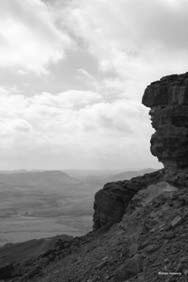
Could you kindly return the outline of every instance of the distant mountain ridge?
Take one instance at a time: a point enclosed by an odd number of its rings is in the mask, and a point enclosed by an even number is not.
[[[24,187],[41,189],[46,188],[44,189],[49,189],[53,188],[50,186],[53,186],[55,190],[57,189],[61,189],[61,184],[63,189],[64,184],[68,185],[69,184],[75,184],[79,182],[80,181],[70,176],[66,173],[62,171],[53,170],[51,171],[41,171],[35,170],[27,171],[19,170],[17,171],[9,171],[3,172],[5,171],[0,171],[0,189],[3,188],[3,183],[7,188],[7,186],[14,187],[19,186]]]
[[[157,169],[148,168],[146,169],[136,170],[121,172],[117,174],[114,175],[110,178],[112,181],[125,180],[127,179],[128,180],[134,177],[135,177],[149,173],[151,173],[155,171]]]
[[[128,180],[132,178],[132,177],[136,177],[142,175],[146,173],[150,173],[155,171],[157,169],[149,168],[145,168],[147,169],[123,171],[124,170],[65,170],[67,174],[71,175],[71,176],[80,180],[83,181],[94,183],[98,184],[103,185],[107,182],[114,181],[123,180],[127,179]]]

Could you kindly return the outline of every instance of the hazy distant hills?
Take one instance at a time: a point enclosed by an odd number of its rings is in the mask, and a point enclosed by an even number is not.
[[[73,177],[74,178],[78,179],[83,182],[86,183],[92,183],[98,185],[104,185],[107,181],[108,183],[109,179],[116,173],[114,171],[106,170],[66,170],[66,173]]]
[[[155,169],[147,168],[149,169],[145,169],[136,171],[131,171],[121,172],[116,174],[111,177],[110,176],[110,181],[115,181],[127,179],[131,179],[131,178],[146,174],[146,173],[150,173],[155,171]]]
[[[137,175],[153,171],[150,169],[146,169],[148,170],[123,172],[88,170],[50,171],[0,171],[0,245],[9,242],[19,242],[37,238],[54,236],[60,234],[65,234],[77,236],[85,233],[92,229],[92,225],[93,203],[94,195],[106,182],[127,179]]]
[[[64,172],[60,171],[25,171],[21,170],[21,171],[17,170],[19,171],[5,171],[7,172],[0,171],[0,188],[21,187],[33,189],[44,189],[42,188],[49,189],[61,190],[63,189],[65,185],[72,185],[76,184],[80,181],[76,179],[75,179]]]
[[[94,194],[99,187],[87,183],[83,183],[79,180],[75,179],[63,172],[59,171],[15,171],[13,172],[0,172],[0,244],[3,244],[7,242],[19,242],[35,238],[48,237],[64,233],[64,234],[79,235],[85,233],[91,229],[92,223],[91,219]]]
[[[127,171],[123,171],[101,170],[67,170],[66,172],[73,177],[85,182],[94,183],[103,185],[108,182],[118,181],[119,180],[130,179],[133,177],[134,177],[155,171],[155,169],[149,168],[147,169]]]

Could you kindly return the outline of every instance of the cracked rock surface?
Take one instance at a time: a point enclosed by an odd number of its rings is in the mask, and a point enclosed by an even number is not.
[[[165,168],[169,170],[172,169],[183,169],[188,167],[188,73],[180,75],[175,75],[167,76],[153,83],[146,88],[142,101],[145,106],[151,108],[150,113],[153,128],[156,130],[151,139],[151,153],[155,156],[163,163]]]

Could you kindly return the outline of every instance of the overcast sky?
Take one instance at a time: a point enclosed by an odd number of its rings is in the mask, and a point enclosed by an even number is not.
[[[188,70],[188,0],[44,0],[7,0],[0,2],[0,169],[54,169],[77,168],[120,169],[125,170],[159,166],[158,162],[151,154],[149,148],[150,137],[153,132],[148,115],[148,111],[141,103],[142,95],[147,84],[167,74],[184,72]]]

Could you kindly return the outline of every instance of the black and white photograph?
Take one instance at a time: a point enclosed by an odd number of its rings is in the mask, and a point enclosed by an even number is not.
[[[0,0],[0,282],[188,282],[188,0]]]

